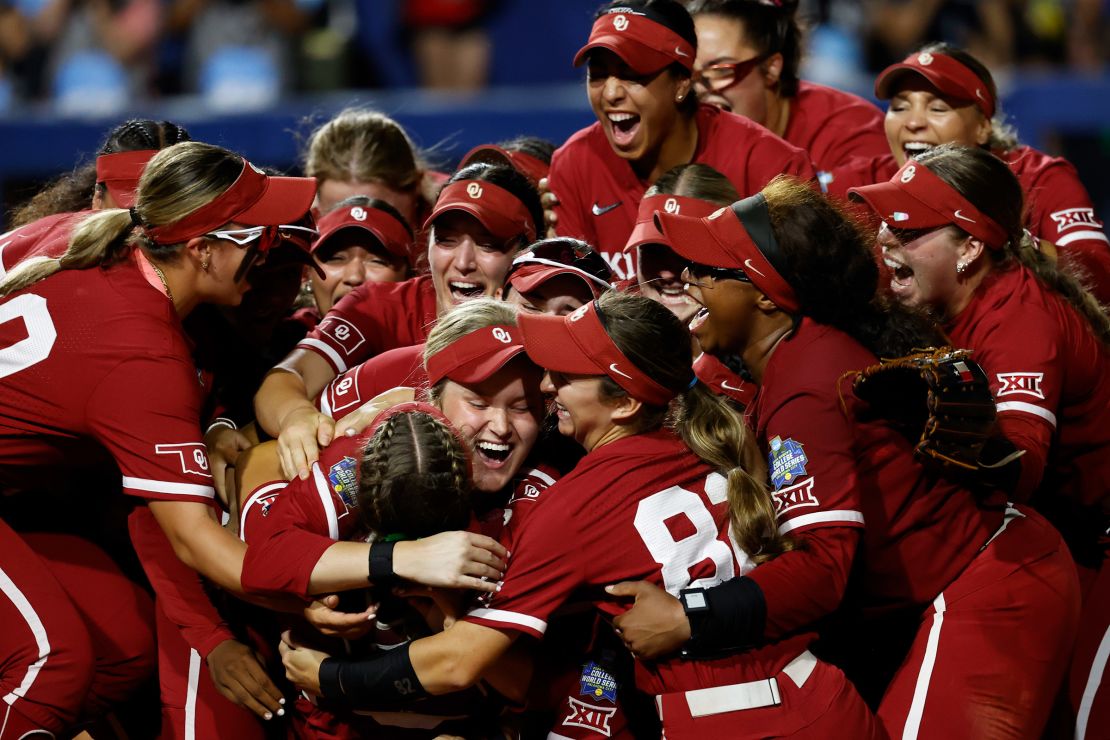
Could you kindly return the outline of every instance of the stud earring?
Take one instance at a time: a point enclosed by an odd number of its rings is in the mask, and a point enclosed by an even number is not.
[[[958,275],[965,273],[968,267],[968,263],[961,260],[957,263],[956,267],[956,271]]]

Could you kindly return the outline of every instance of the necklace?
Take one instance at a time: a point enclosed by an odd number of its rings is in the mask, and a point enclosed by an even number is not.
[[[167,296],[172,304],[174,301],[173,295],[163,272],[158,266],[151,262],[151,266],[163,285]]]

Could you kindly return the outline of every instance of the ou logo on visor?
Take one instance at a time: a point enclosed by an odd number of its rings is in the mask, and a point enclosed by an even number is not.
[[[366,220],[367,216],[367,212],[361,207],[356,206],[350,210],[350,216],[354,219],[361,222]]]
[[[482,197],[483,189],[477,182],[472,182],[466,186],[466,191],[469,197],[473,199],[478,199]]]
[[[664,204],[664,209],[666,213],[676,214],[680,213],[680,206],[675,198],[668,198]]]
[[[493,328],[492,334],[493,338],[502,343],[507,344],[512,343],[512,338],[509,332],[501,327]]]
[[[920,65],[925,66],[931,65],[934,60],[934,58],[932,54],[928,52],[923,52],[917,57],[917,61]]]
[[[613,23],[614,28],[618,31],[625,31],[629,24],[629,22],[626,16],[622,14],[619,14],[615,16]]]
[[[568,316],[569,322],[576,322],[584,317],[589,308],[589,304],[586,304],[577,309],[572,313]]]
[[[915,177],[916,171],[916,165],[911,165],[905,168],[902,173],[899,180],[903,183],[909,183]]]

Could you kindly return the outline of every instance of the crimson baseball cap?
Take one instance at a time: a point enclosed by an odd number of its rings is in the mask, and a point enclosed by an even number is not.
[[[985,214],[922,163],[910,158],[888,182],[848,189],[850,199],[865,202],[887,225],[900,229],[924,229],[953,224],[982,241],[990,248],[998,249],[1005,245],[1010,237],[1002,226]]]
[[[489,378],[513,358],[525,351],[518,326],[494,325],[472,331],[426,359],[425,368],[430,387],[446,378],[462,384],[479,383]]]
[[[655,216],[656,212],[697,217],[707,216],[719,209],[720,205],[696,198],[667,194],[657,194],[642,199],[638,209],[636,225],[622,251],[628,252],[645,244],[659,244],[670,246],[666,238],[656,225]]]
[[[311,251],[314,255],[327,243],[332,236],[343,230],[360,230],[370,233],[390,254],[408,261],[413,237],[407,225],[387,211],[371,206],[366,207],[355,205],[335,208],[319,219],[317,226],[319,234],[312,244]]]
[[[675,62],[692,73],[696,47],[669,27],[665,18],[649,8],[636,5],[622,5],[607,10],[595,20],[587,43],[574,56],[574,66],[581,66],[592,49],[603,48],[613,52],[633,70],[641,75],[653,74]]]
[[[424,230],[428,230],[439,216],[448,211],[460,210],[476,218],[491,234],[505,241],[522,236],[529,242],[536,240],[537,226],[528,208],[511,192],[487,180],[458,180],[445,186],[436,201],[435,206],[423,225]]]
[[[98,183],[103,183],[117,206],[121,208],[131,208],[135,203],[138,184],[146,165],[159,150],[138,150],[132,151],[104,154],[98,156],[96,160],[96,175]]]
[[[558,372],[579,375],[604,375],[610,378],[634,398],[653,405],[664,406],[678,394],[661,385],[633,364],[620,350],[605,330],[599,305],[596,300],[582,306],[566,316],[555,316],[521,313],[518,318],[526,353],[538,366]]]
[[[488,162],[508,166],[523,174],[535,184],[549,175],[550,164],[524,152],[508,150],[493,144],[476,146],[464,155],[459,164],[459,170],[475,161],[482,162]]]
[[[708,217],[698,218],[661,212],[656,214],[657,223],[673,251],[692,262],[708,266],[740,270],[750,279],[751,283],[787,313],[798,313],[801,305],[793,288],[783,275],[787,268],[784,256],[774,236],[765,199],[761,192],[726,207],[720,208]]]
[[[893,96],[896,83],[907,75],[915,74],[924,78],[945,96],[962,101],[968,101],[976,105],[989,118],[993,118],[997,105],[987,85],[969,68],[953,57],[942,53],[925,51],[911,54],[902,61],[886,68],[876,78],[874,91],[878,99],[889,99]]]

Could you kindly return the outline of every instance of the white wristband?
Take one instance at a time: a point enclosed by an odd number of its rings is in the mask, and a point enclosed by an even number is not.
[[[224,417],[217,417],[211,424],[206,431],[206,435],[218,427],[223,426],[236,431],[238,428],[236,423],[231,419]]]

